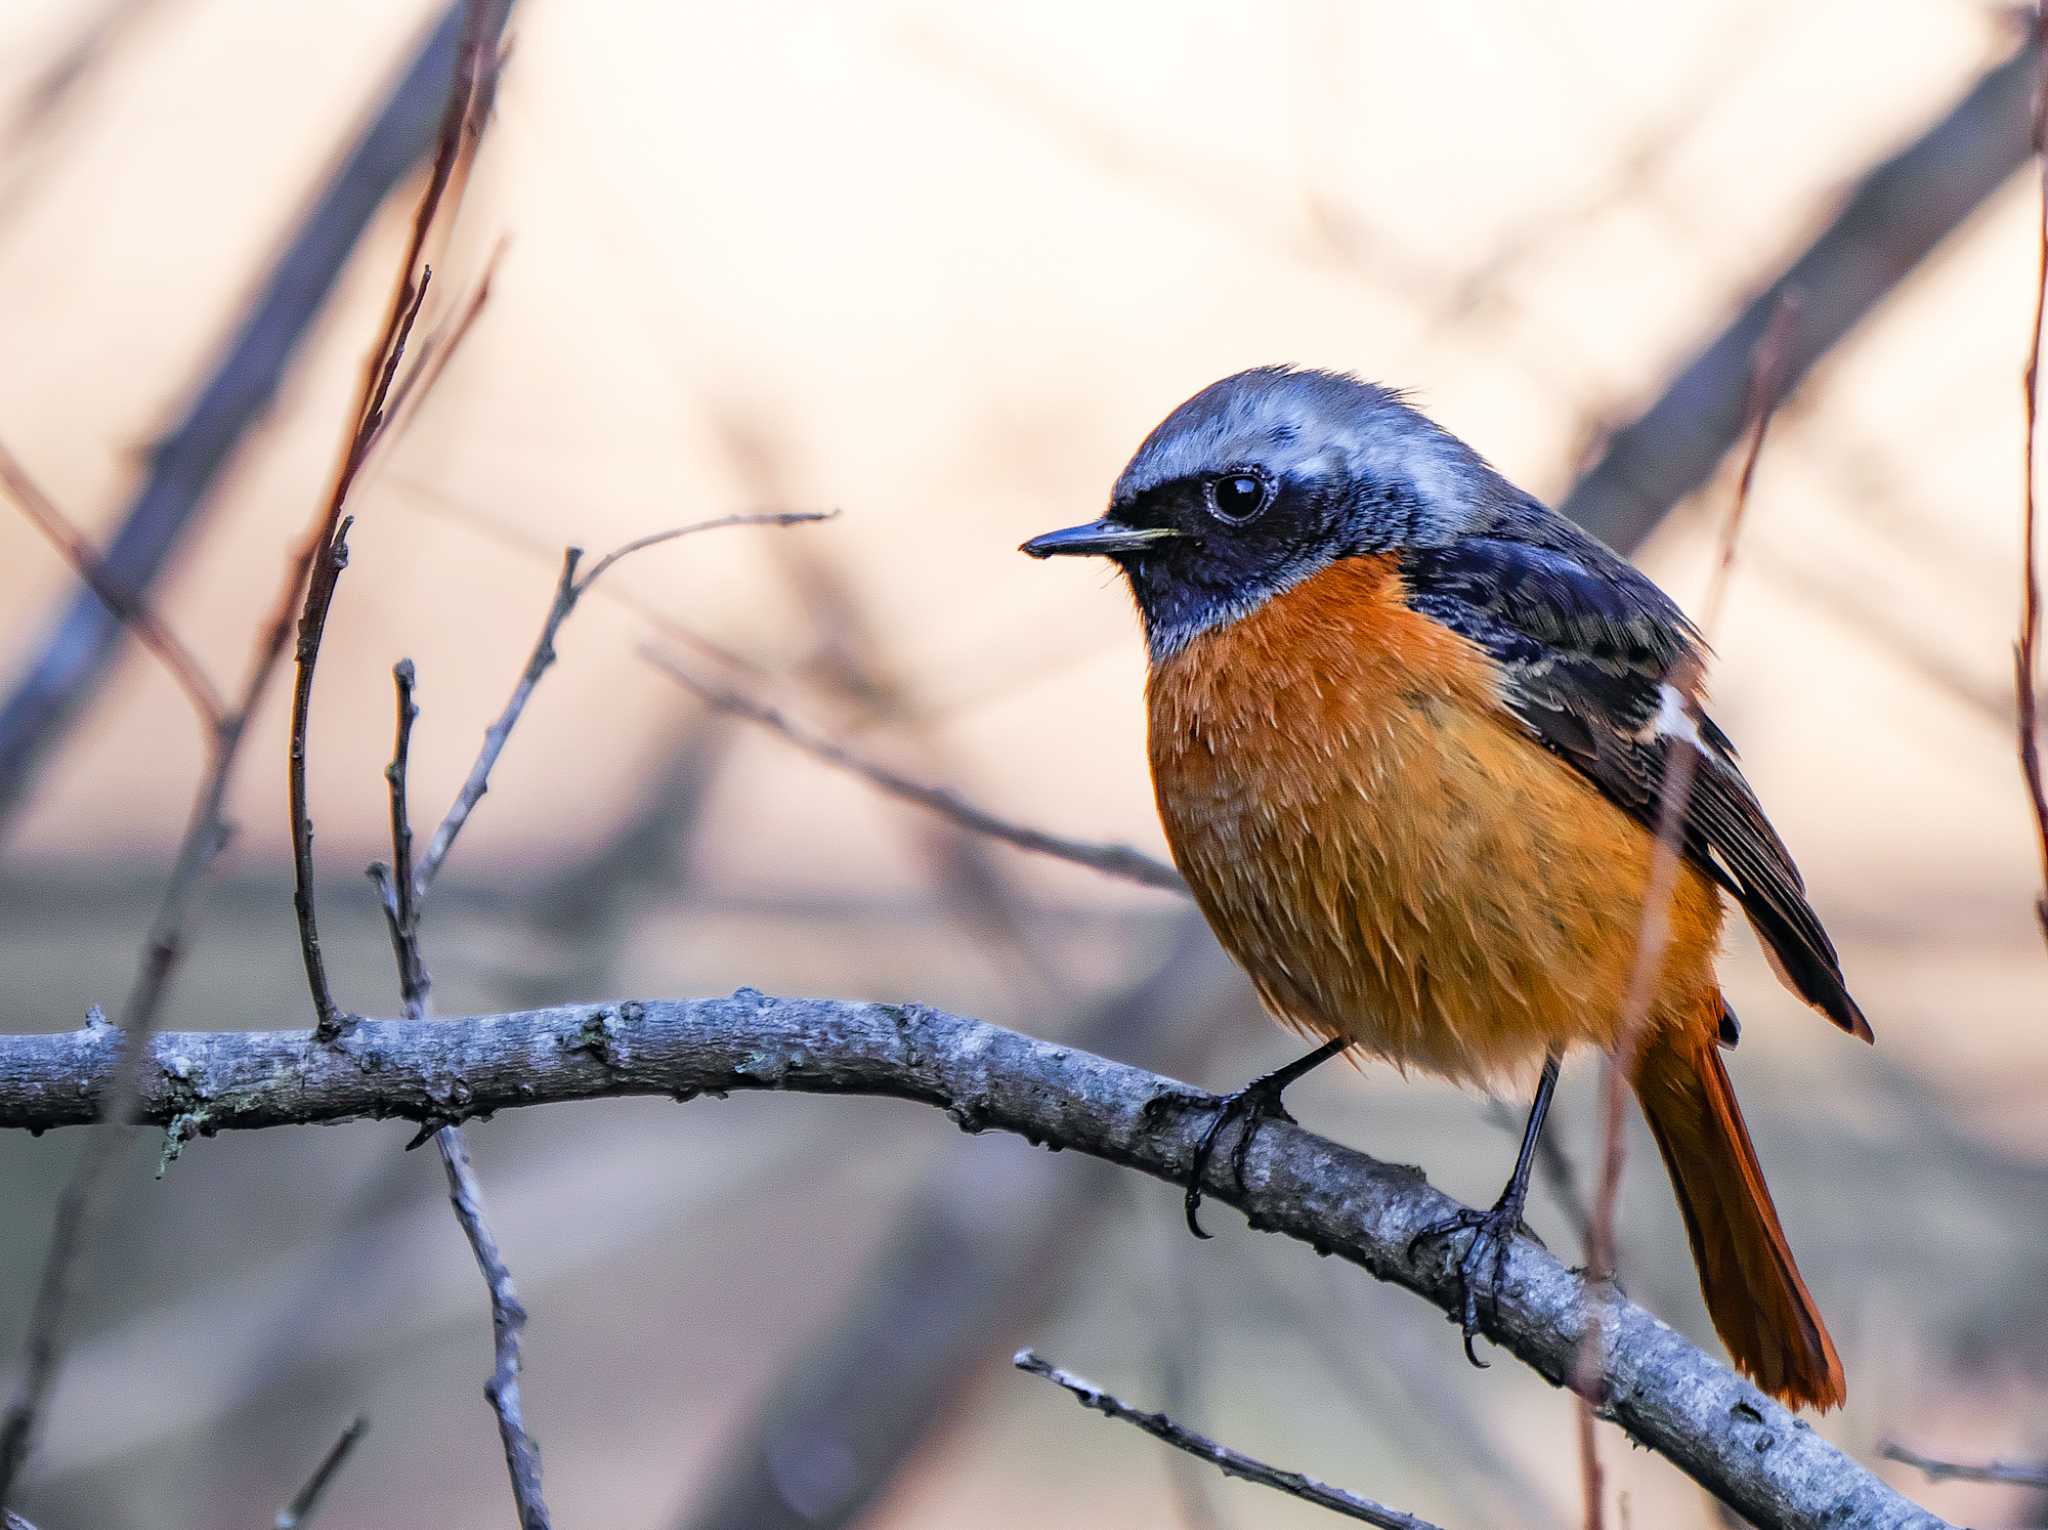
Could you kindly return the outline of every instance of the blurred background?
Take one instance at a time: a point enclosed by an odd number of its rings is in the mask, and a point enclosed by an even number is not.
[[[418,662],[415,816],[438,817],[539,630],[561,554],[736,510],[841,509],[826,526],[718,532],[638,555],[579,611],[426,917],[441,1012],[732,988],[926,1000],[1226,1088],[1295,1054],[1177,900],[967,837],[700,705],[643,658],[649,643],[901,769],[1051,831],[1162,850],[1143,765],[1136,622],[1105,571],[1020,559],[1023,537],[1092,516],[1144,431],[1199,385],[1265,361],[1336,366],[1400,385],[1515,479],[1629,548],[1684,603],[1704,591],[1750,349],[1779,277],[1801,274],[1800,383],[1772,430],[1717,641],[1716,710],[1803,868],[1881,1043],[1855,1048],[1780,991],[1743,930],[1725,968],[1746,1032],[1730,1063],[1799,1257],[1843,1347],[1852,1402],[1814,1426],[1868,1460],[1884,1438],[1967,1458],[2048,1455],[2048,1055],[2035,857],[2010,729],[2024,346],[2037,249],[2019,18],[1975,0],[1413,6],[1368,0],[981,7],[914,0],[712,6],[519,0],[496,114],[436,277],[435,323],[508,238],[487,310],[412,425],[371,468],[326,648],[310,752],[328,955],[344,1006],[395,1013],[390,955],[361,866],[383,852],[392,661]],[[558,1525],[635,1527],[1326,1524],[1306,1507],[1213,1476],[1008,1368],[1023,1344],[1235,1445],[1454,1526],[1578,1523],[1572,1404],[1512,1361],[1474,1372],[1434,1309],[1211,1210],[1214,1243],[1188,1239],[1171,1189],[885,1102],[765,1097],[520,1111],[470,1130],[499,1235],[529,1308],[525,1392]],[[0,28],[0,436],[228,685],[321,496],[410,217],[446,69],[408,80],[446,15],[420,0],[4,0]],[[200,1141],[158,1182],[158,1141],[136,1140],[89,1258],[75,1348],[20,1508],[43,1527],[264,1524],[357,1410],[371,1432],[322,1512],[326,1528],[507,1523],[484,1294],[433,1161],[394,1122]],[[183,697],[132,644],[80,674],[62,717],[31,703],[93,613],[62,560],[10,509],[0,526],[0,1030],[66,1030],[124,993],[205,753]],[[232,797],[237,832],[163,1022],[176,1029],[310,1024],[289,904],[283,690],[272,691]],[[1484,1205],[1510,1167],[1520,1110],[1378,1068],[1320,1073],[1289,1098],[1301,1120]],[[55,1200],[84,1136],[0,1139],[0,1382],[11,1374]],[[1713,1348],[1663,1173],[1633,1126],[1621,1259],[1630,1294]],[[1602,1431],[1610,1485],[1640,1527],[1719,1522],[1678,1472]],[[1884,1469],[1923,1502],[1980,1527],[2048,1524],[2048,1495]],[[1592,1162],[1595,1068],[1579,1060],[1552,1129],[1572,1160]],[[1530,1220],[1561,1254],[1580,1238],[1551,1181]],[[303,242],[342,182],[365,223]],[[381,121],[388,170],[347,157]],[[248,380],[257,351],[281,369],[274,398]]]

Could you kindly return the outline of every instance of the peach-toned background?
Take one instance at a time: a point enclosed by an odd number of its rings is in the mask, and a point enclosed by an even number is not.
[[[415,800],[445,801],[538,627],[562,542],[593,547],[737,508],[840,508],[826,527],[721,533],[639,556],[617,588],[764,666],[753,683],[818,722],[856,724],[815,673],[820,625],[778,537],[838,570],[911,718],[859,724],[862,745],[1047,828],[1158,847],[1141,757],[1140,655],[1127,603],[1097,570],[1028,564],[1017,541],[1088,515],[1157,416],[1215,375],[1273,359],[1350,368],[1405,387],[1518,481],[1548,496],[1820,224],[1858,171],[1927,124],[2014,41],[2002,11],[1957,0],[1512,7],[1330,3],[577,5],[526,0],[498,113],[439,278],[441,311],[510,235],[490,311],[413,429],[369,475],[321,673],[311,778],[344,1001],[389,1007],[388,955],[354,878],[383,833],[389,663],[409,653],[422,671]],[[1727,964],[1747,1030],[1735,1067],[1797,1244],[1849,1356],[1854,1402],[1818,1427],[1866,1455],[1883,1434],[1976,1455],[2043,1449],[2047,1052],[2034,856],[2006,718],[2019,494],[2018,380],[2033,270],[2035,188],[2020,175],[1817,370],[1777,422],[1718,639],[1717,708],[1804,869],[1881,1037],[1876,1056],[1842,1044],[1778,991],[1744,935]],[[158,1187],[139,1156],[89,1289],[90,1321],[41,1461],[47,1502],[100,1524],[258,1522],[356,1406],[374,1430],[322,1523],[487,1525],[509,1517],[485,1408],[483,1299],[425,1161],[397,1159],[395,1127],[199,1143]],[[717,1107],[586,1106],[478,1129],[482,1165],[534,1314],[527,1388],[560,1525],[654,1525],[690,1496],[772,1374],[822,1327],[914,1174],[947,1154],[1018,1152],[876,1104],[752,1099]],[[0,435],[78,518],[102,532],[296,210],[428,14],[411,1],[155,0],[38,136],[0,163]],[[1524,1523],[1576,1520],[1569,1409],[1512,1364],[1470,1375],[1428,1309],[1245,1235],[1184,1245],[1168,1191],[1136,1183],[1083,1249],[1040,1338],[1050,1354],[1147,1402],[1162,1343],[1202,1355],[1198,1426],[1450,1524],[1488,1523],[1459,1439],[1416,1428],[1385,1376],[1414,1374],[1470,1411],[1525,1474]],[[935,899],[929,844],[903,810],[753,734],[735,739],[681,893],[635,905],[617,992],[756,986],[914,996],[1048,1032],[1068,1025]],[[460,851],[431,944],[450,1006],[560,996],[547,918],[490,907],[605,840],[694,709],[637,655],[651,628],[616,600],[580,612]],[[117,994],[201,758],[182,698],[148,659],[131,654],[48,770],[0,860],[0,1024],[55,1029]],[[277,404],[161,591],[163,613],[227,679],[322,488],[410,209],[399,196],[359,252]],[[1153,1444],[1089,1420],[992,1356],[874,1524],[1169,1524],[1188,1512]],[[237,789],[229,884],[167,1020],[174,1025],[299,1024],[305,1012],[283,891],[282,719],[275,695]],[[1489,1195],[1512,1149],[1467,1097],[1377,1073],[1305,1088],[1297,1110],[1315,1126]],[[1076,985],[1134,970],[1168,901],[1000,852]],[[76,1145],[0,1141],[0,1372],[20,1330],[50,1194]],[[1695,1334],[1705,1330],[1655,1165],[1636,1158],[1628,1207],[1633,1290]],[[0,655],[29,653],[70,576],[25,522],[0,515]],[[0,8],[0,103],[9,102],[86,19],[79,6],[14,0]],[[1682,601],[1697,601],[1725,476],[1667,523],[1642,558]],[[1641,1525],[1710,1522],[1682,1478],[1608,1438],[1609,1465]],[[1287,1053],[1249,1003],[1204,1079],[1220,1086]],[[1942,1488],[1928,1500],[1981,1526],[2029,1522],[2014,1490]],[[1232,1524],[1314,1524],[1309,1513],[1234,1485],[1211,1490]],[[1561,1124],[1582,1157],[1592,1137],[1582,1066]],[[1333,1346],[1365,1405],[1306,1358]]]

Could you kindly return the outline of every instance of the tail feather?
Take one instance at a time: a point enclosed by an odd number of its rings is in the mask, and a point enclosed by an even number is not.
[[[1769,1393],[1794,1406],[1835,1407],[1846,1399],[1845,1377],[1835,1347],[1793,1258],[1713,1037],[1666,1032],[1650,1038],[1636,1062],[1634,1085],[1676,1192],[1711,1320],[1739,1369]]]

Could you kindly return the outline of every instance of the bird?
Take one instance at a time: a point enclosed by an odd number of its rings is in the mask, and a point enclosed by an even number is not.
[[[1494,1206],[1427,1227],[1410,1247],[1466,1235],[1454,1272],[1468,1357],[1484,1292],[1496,1302],[1562,1058],[1575,1047],[1605,1051],[1624,1069],[1669,1173],[1711,1321],[1739,1370],[1786,1404],[1827,1409],[1846,1400],[1843,1365],[1787,1241],[1721,1055],[1741,1034],[1716,973],[1727,901],[1740,908],[1788,990],[1854,1037],[1873,1038],[1789,853],[1704,704],[1705,640],[1679,606],[1623,557],[1518,487],[1397,391],[1349,374],[1274,365],[1241,372],[1202,389],[1153,428],[1115,483],[1105,516],[1024,542],[1030,556],[1104,556],[1124,574],[1145,632],[1148,763],[1170,853],[1212,929],[1279,1022],[1322,1043],[1305,1057],[1219,1099],[1187,1186],[1191,1229],[1207,1164],[1228,1121],[1239,1122],[1235,1163],[1288,1084],[1332,1057],[1375,1058],[1492,1091],[1537,1081],[1513,1175]],[[1643,1004],[1629,1005],[1668,787],[1675,802],[1665,864],[1669,932]]]

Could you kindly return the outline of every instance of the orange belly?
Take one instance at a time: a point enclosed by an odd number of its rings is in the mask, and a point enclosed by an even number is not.
[[[1505,1083],[1524,1074],[1549,1050],[1583,1042],[1611,1049],[1623,1021],[1654,845],[1651,834],[1520,730],[1500,704],[1489,658],[1472,643],[1406,608],[1390,559],[1346,559],[1154,667],[1148,686],[1151,761],[1159,809],[1172,853],[1222,943],[1249,973],[1270,1011],[1289,1025],[1466,1082]],[[1719,891],[1690,864],[1683,868],[1650,1024],[1712,1031],[1720,1014],[1714,971],[1722,909]]]

